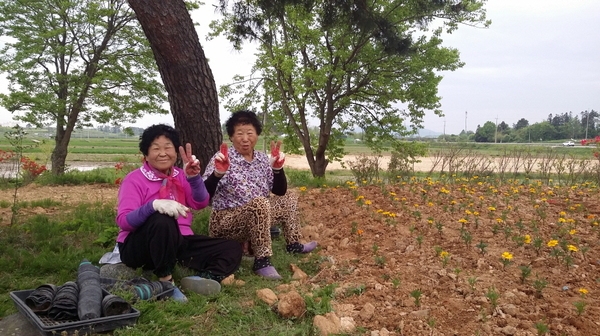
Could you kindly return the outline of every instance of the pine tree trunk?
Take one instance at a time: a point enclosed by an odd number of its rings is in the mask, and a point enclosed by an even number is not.
[[[182,138],[182,143],[191,143],[193,152],[200,161],[203,171],[212,155],[217,151],[222,140],[222,136],[219,117],[218,96],[215,81],[202,48],[191,17],[182,0],[165,1],[161,0],[129,0],[129,4],[135,12],[153,51],[162,79],[169,96],[170,105],[176,128],[180,133]]]

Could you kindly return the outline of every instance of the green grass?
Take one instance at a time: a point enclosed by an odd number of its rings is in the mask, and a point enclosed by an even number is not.
[[[285,241],[280,237],[273,242],[274,257],[272,261],[284,278],[282,282],[265,280],[253,274],[251,261],[244,260],[240,268],[235,274],[236,278],[246,281],[244,286],[224,286],[222,293],[214,297],[203,297],[192,293],[188,295],[190,301],[185,305],[170,300],[155,302],[138,302],[134,306],[141,311],[141,316],[134,327],[115,330],[114,335],[202,335],[206,334],[221,335],[313,335],[312,317],[317,313],[323,313],[332,310],[326,303],[332,291],[323,290],[313,293],[313,298],[307,301],[309,310],[302,318],[291,320],[283,319],[267,305],[256,298],[256,290],[263,288],[274,288],[281,283],[290,283],[292,273],[288,264],[295,263],[311,277],[319,271],[319,264],[323,261],[319,255],[299,256],[285,253]],[[84,204],[71,208],[49,200],[28,202],[27,206],[58,207],[65,211],[58,211],[56,215],[37,215],[30,217],[19,217],[19,224],[0,228],[0,276],[3,280],[0,285],[0,318],[18,312],[8,294],[12,291],[31,289],[46,283],[60,284],[76,279],[77,267],[84,258],[96,264],[102,255],[112,249],[117,230],[114,221],[115,207],[101,204]],[[194,231],[199,234],[207,234],[209,209],[196,213],[193,224]],[[176,279],[189,274],[188,270],[178,268],[174,274]]]

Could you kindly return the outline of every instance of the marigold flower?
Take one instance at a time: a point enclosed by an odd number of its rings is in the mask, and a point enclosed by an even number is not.
[[[558,240],[553,240],[555,239],[551,240],[547,243],[548,248],[549,247],[556,247],[554,246],[558,245]]]
[[[307,190],[307,187],[303,186],[302,186],[298,189],[302,192],[303,192]]]
[[[464,224],[468,223],[468,220],[464,218],[462,218],[458,220],[458,222]]]
[[[501,259],[507,260],[511,260],[513,259],[513,255],[509,252],[503,252],[501,257],[503,258]]]
[[[361,229],[358,229],[356,233],[358,234],[356,235],[360,235],[359,236],[363,234],[365,232]]]
[[[440,254],[440,258],[447,258],[449,255],[450,254],[446,251],[442,251]]]
[[[576,234],[577,230],[573,229],[569,231],[569,234],[572,235]]]
[[[578,251],[577,247],[573,245],[568,245],[567,247],[569,251],[576,252]]]
[[[369,205],[373,203],[369,200],[367,200],[363,203],[367,205]]]
[[[530,244],[531,242],[531,236],[528,234],[527,233],[524,237],[524,243],[526,244]]]
[[[583,295],[584,295],[588,294],[588,290],[584,288],[579,288],[578,292]]]
[[[490,211],[496,211],[496,208],[492,206],[489,206],[487,209]]]

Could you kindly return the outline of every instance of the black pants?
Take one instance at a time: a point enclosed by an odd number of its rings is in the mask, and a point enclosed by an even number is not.
[[[182,236],[176,221],[173,217],[154,212],[137,230],[130,232],[124,243],[119,243],[120,256],[123,263],[128,266],[134,268],[141,267],[146,270],[153,270],[157,277],[164,277],[172,273],[176,263],[195,270],[200,274],[209,274],[216,279],[221,279],[235,272],[240,265],[242,254],[242,247],[237,241],[200,235]]]

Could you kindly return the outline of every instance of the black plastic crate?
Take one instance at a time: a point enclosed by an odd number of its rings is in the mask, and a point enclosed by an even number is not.
[[[139,311],[132,307],[130,313],[106,317],[102,317],[83,321],[75,320],[57,321],[45,315],[39,315],[35,313],[25,304],[25,299],[35,290],[22,290],[10,292],[10,296],[18,310],[22,314],[34,325],[39,329],[41,335],[55,336],[58,335],[65,335],[64,332],[68,335],[77,335],[82,336],[91,333],[99,333],[113,330],[125,326],[130,326],[135,325],[140,315]],[[107,291],[103,290],[104,294],[107,295]]]

